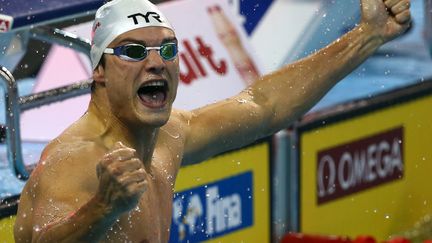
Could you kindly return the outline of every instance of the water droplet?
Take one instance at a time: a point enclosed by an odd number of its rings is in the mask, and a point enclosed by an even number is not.
[[[247,100],[246,99],[242,99],[238,98],[240,99],[236,99],[239,103],[243,104],[247,103]]]
[[[180,134],[176,133],[178,134],[172,134],[165,129],[160,128],[162,129],[161,130],[165,131],[169,136],[175,139],[176,139],[180,138]]]
[[[35,225],[33,228],[34,231],[39,232],[41,229],[39,225]]]

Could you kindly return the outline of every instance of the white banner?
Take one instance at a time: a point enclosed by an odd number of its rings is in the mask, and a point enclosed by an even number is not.
[[[180,52],[181,78],[175,107],[185,109],[193,109],[234,95],[250,84],[258,77],[260,72],[256,65],[252,56],[253,52],[242,26],[236,23],[236,19],[225,1],[215,0],[190,0],[188,1],[180,1],[161,5],[162,10],[174,26],[179,43]]]

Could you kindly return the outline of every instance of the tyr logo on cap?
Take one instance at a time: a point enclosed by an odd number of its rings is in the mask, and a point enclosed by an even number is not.
[[[138,13],[127,16],[129,18],[133,18],[134,24],[137,25],[139,24],[137,16],[143,17],[146,22],[146,23],[150,23],[149,17],[151,16],[160,23],[164,22],[160,19],[161,17],[158,13],[154,12],[147,12],[145,15],[140,13]]]
[[[7,32],[11,29],[13,21],[13,18],[10,16],[0,14],[0,33],[5,32]]]

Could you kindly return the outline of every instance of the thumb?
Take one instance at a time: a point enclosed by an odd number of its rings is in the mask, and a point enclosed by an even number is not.
[[[112,148],[112,150],[123,148],[127,148],[126,147],[121,141],[117,141]]]

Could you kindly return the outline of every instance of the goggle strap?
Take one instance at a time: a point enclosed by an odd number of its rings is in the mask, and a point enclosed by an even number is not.
[[[114,49],[112,48],[106,48],[104,51],[105,54],[114,54]]]

